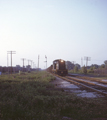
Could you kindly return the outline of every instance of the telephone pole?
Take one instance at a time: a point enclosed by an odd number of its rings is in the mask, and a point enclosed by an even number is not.
[[[73,71],[74,73],[74,68],[75,64],[74,66],[75,62],[76,61],[72,61],[73,65]]]
[[[31,64],[31,70],[32,68],[32,62],[34,61],[30,60]]]
[[[7,64],[8,74],[9,72],[8,61],[8,52],[7,54]]]
[[[24,58],[20,59],[23,61],[23,73],[24,71],[24,60],[27,60]]]
[[[11,54],[11,75],[12,73],[12,54],[16,54],[16,51],[7,51],[8,54]]]
[[[28,67],[27,68],[28,72],[30,72],[30,68],[29,61],[30,61],[32,60],[28,60]]]
[[[29,61],[31,60],[28,60],[28,64],[29,66]]]
[[[39,60],[40,56],[38,54],[38,70],[39,68]]]
[[[81,68],[83,65],[83,58],[81,58]]]
[[[84,57],[84,58],[86,61],[86,68],[88,64],[88,60],[89,61],[92,59],[89,57]]]
[[[35,63],[33,61],[33,70],[35,67]]]

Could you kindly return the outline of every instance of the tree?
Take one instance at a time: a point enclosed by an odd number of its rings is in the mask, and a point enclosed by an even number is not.
[[[92,65],[88,71],[88,73],[94,73],[94,67]]]
[[[90,70],[93,70],[93,67],[91,65]]]
[[[74,68],[74,72],[78,72],[78,67],[76,65]]]
[[[105,65],[103,64],[99,67],[101,68],[105,68]]]
[[[80,65],[78,63],[74,65],[78,67],[78,69],[80,69]]]
[[[107,60],[104,61],[105,65],[107,65]]]
[[[82,68],[83,73],[86,74],[87,74],[87,67],[86,69],[85,64]]]
[[[104,61],[105,65],[105,68],[107,68],[107,60]]]
[[[74,63],[73,65],[70,61],[66,61],[66,63],[68,70],[70,70],[74,68]]]
[[[96,65],[95,67],[94,65],[93,69],[97,69]]]

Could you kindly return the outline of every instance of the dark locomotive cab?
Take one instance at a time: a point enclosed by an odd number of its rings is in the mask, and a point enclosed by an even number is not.
[[[53,67],[52,72],[62,76],[64,76],[68,74],[68,71],[66,66],[66,62],[65,61],[61,59],[56,59],[58,60],[54,60],[53,63]]]

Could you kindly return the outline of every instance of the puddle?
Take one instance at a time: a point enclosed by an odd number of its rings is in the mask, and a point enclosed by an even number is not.
[[[101,80],[106,82],[107,82],[107,80]]]
[[[60,85],[59,86],[59,87],[66,88],[71,88],[75,89],[79,88],[79,87],[75,85],[70,83],[71,82],[63,81],[62,81]]]
[[[95,93],[91,92],[85,92],[87,93],[83,92],[79,94],[77,94],[77,96],[90,98],[95,98],[99,96],[95,95]]]
[[[71,92],[76,93],[78,97],[83,97],[90,98],[94,98],[101,97],[101,95],[99,95],[94,92],[88,92],[85,90],[64,90],[67,92]]]
[[[82,92],[79,91],[77,95],[77,96],[90,98],[95,98],[102,95],[95,94],[97,93],[95,92],[88,92],[85,90],[81,91]]]

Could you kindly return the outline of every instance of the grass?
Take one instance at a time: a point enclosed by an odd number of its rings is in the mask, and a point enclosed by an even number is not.
[[[64,91],[55,90],[53,85],[49,82],[55,79],[52,75],[44,71],[41,72],[23,73],[19,75],[20,74],[6,75],[1,75],[0,78],[0,120],[62,120],[63,116],[69,117],[75,120],[90,120],[94,118],[107,118],[107,99],[105,96],[104,98],[90,99],[77,97],[76,94],[71,93],[71,94],[63,92]]]

